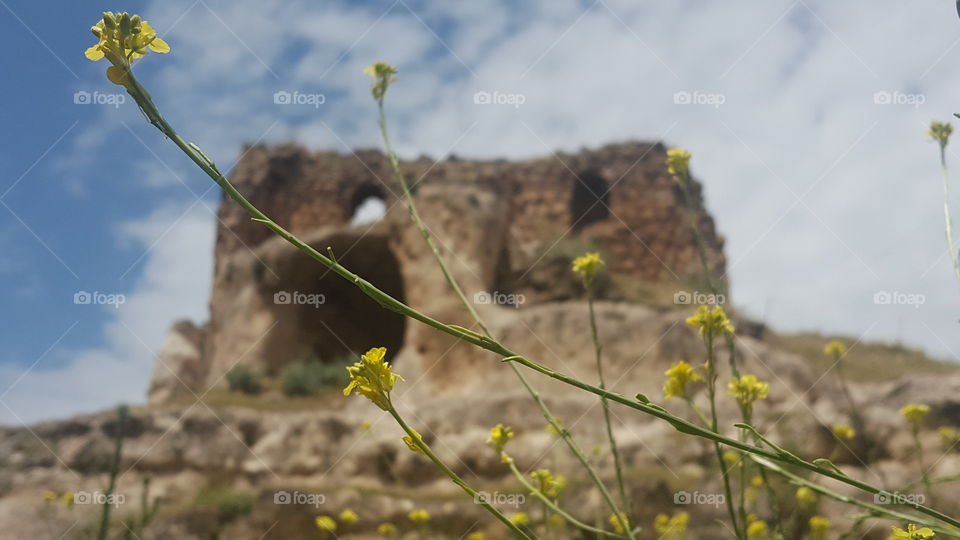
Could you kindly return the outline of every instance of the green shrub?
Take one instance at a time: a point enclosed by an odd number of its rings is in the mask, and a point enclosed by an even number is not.
[[[288,396],[308,396],[313,395],[324,388],[344,388],[348,383],[349,377],[344,367],[353,360],[349,357],[342,357],[330,362],[323,362],[315,357],[294,362],[285,367],[281,373],[281,384],[283,393]]]
[[[229,370],[225,376],[230,390],[242,392],[246,394],[256,394],[260,392],[262,388],[257,375],[248,365],[238,364]]]

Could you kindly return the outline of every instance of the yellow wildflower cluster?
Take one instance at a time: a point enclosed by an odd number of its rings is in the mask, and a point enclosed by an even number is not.
[[[418,443],[423,444],[423,439],[419,432],[412,428],[410,428],[417,440],[415,442],[412,437],[408,435],[403,437],[404,442],[410,450],[416,453],[424,453],[422,448]]]
[[[711,311],[708,306],[701,306],[694,315],[686,319],[686,323],[690,326],[699,330],[700,335],[707,338],[711,338],[722,333],[734,333],[735,329],[722,308],[716,305]]]
[[[581,276],[585,284],[591,283],[599,271],[600,267],[605,264],[599,253],[592,252],[576,258],[572,264],[572,270],[576,273]]]
[[[387,537],[393,537],[397,535],[398,531],[396,526],[388,522],[378,524],[377,531],[380,536]]]
[[[668,172],[677,182],[682,181],[683,177],[689,172],[689,165],[692,155],[689,151],[679,148],[667,149],[667,158],[666,163]]]
[[[926,415],[930,412],[930,408],[926,405],[920,404],[907,404],[900,410],[900,414],[915,428],[918,428]]]
[[[328,516],[324,515],[316,517],[315,522],[317,527],[322,531],[333,533],[337,530],[337,524],[333,517]]]
[[[565,477],[561,475],[554,476],[548,469],[539,469],[531,473],[531,477],[537,482],[538,491],[550,499],[557,499],[565,486],[566,487],[567,482]]]
[[[107,76],[111,82],[120,85],[126,84],[127,74],[132,63],[149,52],[166,53],[170,51],[169,45],[158,37],[147,21],[141,19],[139,15],[131,15],[125,12],[117,14],[104,11],[102,19],[91,28],[91,32],[98,38],[98,43],[87,49],[85,55],[89,60],[96,61],[105,58],[113,64],[107,71]]]
[[[813,507],[817,502],[817,495],[813,490],[805,486],[797,488],[795,495],[798,504],[803,507]]]
[[[343,391],[344,395],[350,395],[354,388],[361,394],[369,399],[380,408],[386,411],[391,407],[389,394],[398,380],[403,381],[402,377],[392,372],[390,364],[384,360],[386,353],[386,347],[371,348],[366,354],[361,356],[361,360],[353,365],[346,368],[349,374],[351,381]]]
[[[65,492],[62,496],[58,496],[55,492],[51,491],[46,491],[43,495],[43,499],[46,504],[50,504],[56,502],[59,498],[64,505],[68,507],[73,506],[75,501],[75,497],[73,492]]]
[[[502,424],[498,424],[491,429],[490,435],[486,442],[493,447],[502,460],[506,463],[509,458],[504,452],[504,448],[508,441],[514,437],[514,433],[511,428],[507,427]]]
[[[676,538],[682,535],[686,532],[689,519],[689,514],[686,512],[681,512],[672,516],[672,517],[662,513],[657,515],[654,521],[654,529],[663,539],[672,538]]]
[[[809,522],[810,540],[824,540],[832,525],[828,518],[816,515],[810,518],[808,524]]]
[[[748,374],[737,378],[733,378],[728,385],[729,393],[744,407],[750,407],[755,400],[768,398],[769,393],[769,384],[759,381],[755,375]]]
[[[667,400],[675,397],[686,398],[686,385],[691,382],[695,382],[701,380],[701,376],[697,374],[693,367],[683,361],[678,361],[671,368],[665,371],[667,378],[663,386],[663,392]]]
[[[746,531],[748,540],[759,540],[768,538],[769,532],[769,528],[766,522],[751,514],[747,518],[748,523]]]
[[[856,437],[856,433],[855,429],[845,424],[837,424],[832,427],[832,431],[835,436],[840,439],[848,441],[852,440]]]
[[[622,535],[626,534],[630,524],[628,516],[624,512],[620,512],[619,515],[615,514],[611,514],[609,518],[610,523],[616,533]]]
[[[383,98],[390,84],[396,81],[397,68],[381,61],[379,61],[364,69],[364,73],[374,77],[375,81],[372,87],[372,94],[375,99],[379,100]]]
[[[475,532],[470,533],[466,536],[466,540],[485,540],[485,535],[482,531],[477,531]]]
[[[951,427],[943,426],[938,429],[938,434],[942,444],[947,451],[951,450],[960,440],[960,434],[958,434],[957,430]]]
[[[428,523],[430,519],[429,513],[425,510],[421,509],[417,509],[409,513],[408,518],[415,524],[420,525],[424,525]]]
[[[825,355],[830,356],[835,358],[839,358],[847,353],[847,349],[845,345],[842,341],[838,340],[831,341],[825,346],[823,351]]]
[[[946,145],[952,133],[953,129],[952,125],[950,123],[933,121],[927,133],[927,136],[936,141],[942,146]]]
[[[356,524],[359,520],[359,516],[351,509],[344,509],[339,516],[340,521],[348,525]]]
[[[517,512],[509,517],[510,522],[519,527],[528,526],[530,522],[528,514],[521,512]]]
[[[927,527],[919,528],[913,524],[908,524],[907,529],[905,530],[898,527],[892,527],[892,533],[888,540],[929,540],[935,538],[935,534],[934,531]]]

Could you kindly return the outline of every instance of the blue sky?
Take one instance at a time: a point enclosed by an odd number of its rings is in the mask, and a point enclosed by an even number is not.
[[[171,122],[224,166],[235,162],[244,142],[300,142],[312,148],[380,147],[364,66],[380,58],[400,66],[400,83],[391,90],[390,107],[397,145],[404,156],[526,157],[632,139],[661,139],[694,151],[694,171],[706,185],[707,203],[726,239],[735,305],[781,329],[834,331],[875,340],[901,339],[945,359],[956,359],[958,293],[944,248],[941,189],[934,145],[922,137],[928,123],[960,109],[960,25],[952,1],[683,1],[569,0],[464,2],[224,1],[64,3],[54,12],[45,4],[23,0],[1,0],[0,51],[8,77],[0,89],[4,130],[0,147],[0,299],[6,307],[0,333],[0,423],[17,423],[106,407],[120,400],[142,402],[155,351],[175,318],[205,319],[218,192],[130,104],[75,104],[77,91],[111,101],[118,91],[103,78],[104,63],[87,62],[82,53],[94,40],[88,30],[103,9],[141,12],[173,47],[170,56],[151,55],[137,64],[137,72]],[[277,90],[325,96],[322,106],[278,106],[271,98]],[[472,98],[478,90],[524,96],[523,106],[477,106]],[[74,304],[77,291],[126,295],[121,306]],[[883,291],[925,296],[923,305],[877,305],[873,295]]]

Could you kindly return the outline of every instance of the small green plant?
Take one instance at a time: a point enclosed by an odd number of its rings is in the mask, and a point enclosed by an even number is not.
[[[323,362],[315,357],[311,357],[304,360],[294,362],[285,367],[281,373],[281,385],[283,393],[288,396],[309,396],[314,395],[325,388],[343,388],[349,381],[349,376],[345,368],[350,362],[348,357],[339,358],[329,362]]]
[[[259,394],[262,390],[262,386],[256,373],[249,366],[242,364],[238,364],[229,370],[225,375],[230,391],[240,392],[251,395]]]

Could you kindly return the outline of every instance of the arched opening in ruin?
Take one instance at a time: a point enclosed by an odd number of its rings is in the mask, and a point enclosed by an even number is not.
[[[371,183],[367,183],[360,186],[353,194],[350,201],[350,224],[354,226],[361,225],[368,225],[380,221],[385,216],[386,210],[386,198],[382,187]]]
[[[581,229],[590,224],[604,220],[609,217],[608,197],[608,188],[606,180],[598,173],[594,171],[587,171],[582,173],[575,179],[572,192],[570,205],[571,227],[575,230]]]
[[[388,359],[394,357],[403,345],[406,321],[403,316],[383,308],[354,285],[301,253],[291,254],[277,270],[281,285],[269,292],[276,323],[268,338],[269,370],[276,375],[289,363],[301,360],[317,359],[323,362],[345,363],[355,361],[361,354],[374,347],[387,347]],[[343,232],[310,244],[324,253],[329,245],[339,262],[383,291],[404,302],[404,286],[399,262],[390,248],[386,235]]]

